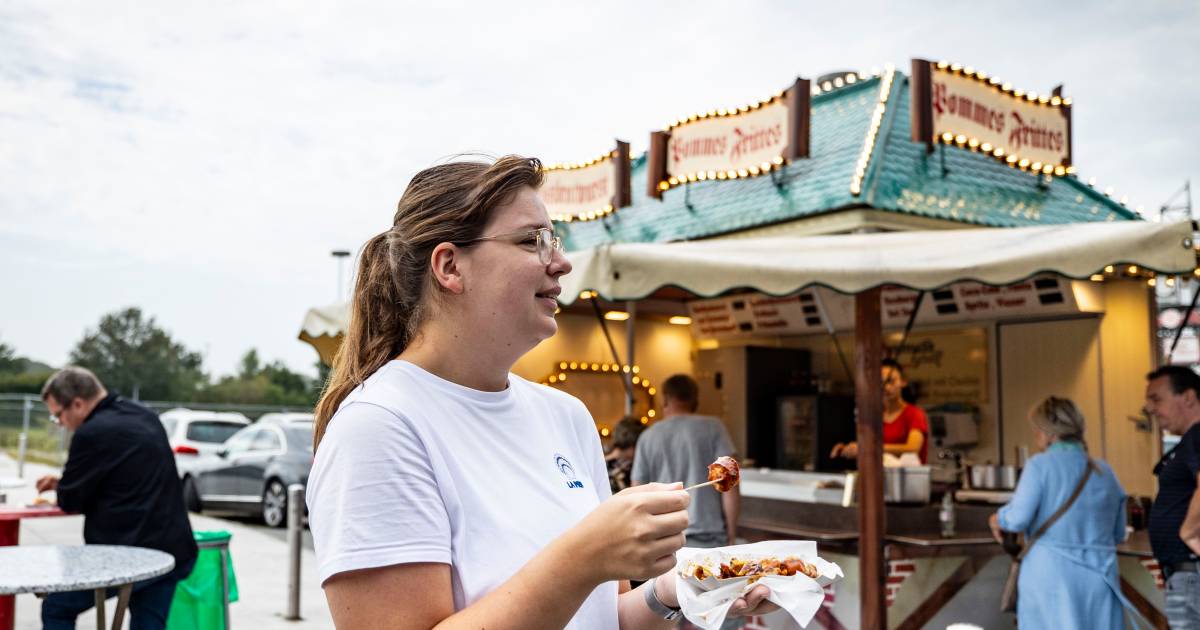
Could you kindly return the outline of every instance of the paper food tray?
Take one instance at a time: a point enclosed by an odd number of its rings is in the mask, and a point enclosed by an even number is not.
[[[767,599],[782,608],[800,627],[807,627],[825,599],[824,587],[844,577],[839,566],[818,557],[816,543],[812,541],[780,540],[710,549],[684,548],[676,552],[677,593],[683,615],[700,630],[719,630],[735,600],[759,585],[766,586],[770,592]],[[694,575],[695,564],[702,563],[714,571],[719,571],[719,565],[733,558],[750,559],[773,557],[782,560],[792,555],[817,567],[818,575],[815,579],[803,574],[789,576],[771,575],[721,579],[714,576],[699,580]]]
[[[695,576],[696,565],[705,566],[710,573],[718,574],[721,563],[727,564],[734,558],[746,560],[773,557],[781,560],[790,557],[797,557],[816,567],[818,575],[814,580],[823,587],[844,576],[838,564],[824,560],[818,556],[816,543],[812,541],[779,540],[709,549],[683,548],[677,554],[676,570],[682,580],[702,591],[710,591],[733,584],[747,582],[759,576],[749,576],[729,578],[720,578],[712,574],[701,580]],[[791,576],[772,576],[778,578],[814,579],[802,574]]]

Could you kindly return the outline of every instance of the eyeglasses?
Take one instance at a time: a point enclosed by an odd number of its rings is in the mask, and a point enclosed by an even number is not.
[[[523,231],[480,237],[463,241],[454,242],[457,245],[464,246],[483,241],[506,241],[514,237],[519,237],[521,239],[512,243],[524,247],[534,247],[538,254],[541,264],[549,265],[553,258],[554,251],[560,252],[564,250],[561,237],[557,236],[550,228],[543,227],[533,230]]]

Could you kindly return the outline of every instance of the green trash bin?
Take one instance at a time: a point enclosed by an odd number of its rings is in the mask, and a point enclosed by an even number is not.
[[[167,630],[223,630],[228,628],[228,603],[238,601],[237,583],[228,546],[231,535],[228,531],[195,531],[194,536],[200,551],[193,569],[187,578],[178,583],[167,621]]]

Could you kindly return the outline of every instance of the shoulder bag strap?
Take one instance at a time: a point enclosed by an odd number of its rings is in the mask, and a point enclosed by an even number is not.
[[[1089,458],[1084,472],[1080,480],[1070,496],[1064,504],[1046,521],[1042,525],[1030,538],[1027,542],[1025,546],[1015,559],[1019,562],[1023,559],[1037,539],[1041,537],[1048,529],[1052,525],[1070,508],[1082,492],[1088,480],[1096,467],[1095,463]]]

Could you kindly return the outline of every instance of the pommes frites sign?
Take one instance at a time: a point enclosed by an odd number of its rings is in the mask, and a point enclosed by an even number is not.
[[[783,98],[772,103],[736,116],[710,117],[679,126],[672,130],[667,153],[667,174],[679,178],[701,173],[725,173],[753,168],[757,170],[763,164],[770,164],[783,154],[788,142],[788,106]]]
[[[550,215],[585,215],[590,212],[597,212],[612,204],[616,193],[616,160],[607,159],[593,165],[576,168],[560,168],[548,169],[545,173],[540,193]]]
[[[1071,126],[1069,102],[1057,97],[1031,97],[981,73],[955,65],[914,60],[914,74],[918,64],[928,64],[929,87],[921,93],[914,92],[914,103],[917,108],[927,108],[930,127],[919,140],[930,143],[938,141],[962,145],[965,141],[1011,163],[1026,160],[1031,164],[1058,167],[1071,165]],[[918,78],[914,83],[914,90],[921,84]]]
[[[557,220],[588,220],[603,217],[630,202],[629,183],[629,144],[618,140],[618,148],[598,158],[581,163],[548,166],[543,169],[543,179],[540,195],[551,217]]]
[[[768,174],[794,160],[809,157],[811,98],[811,82],[798,77],[790,87],[771,97],[745,106],[712,110],[678,119],[665,129],[651,134],[647,160],[647,197],[658,198],[672,187],[698,181],[738,179]]]

